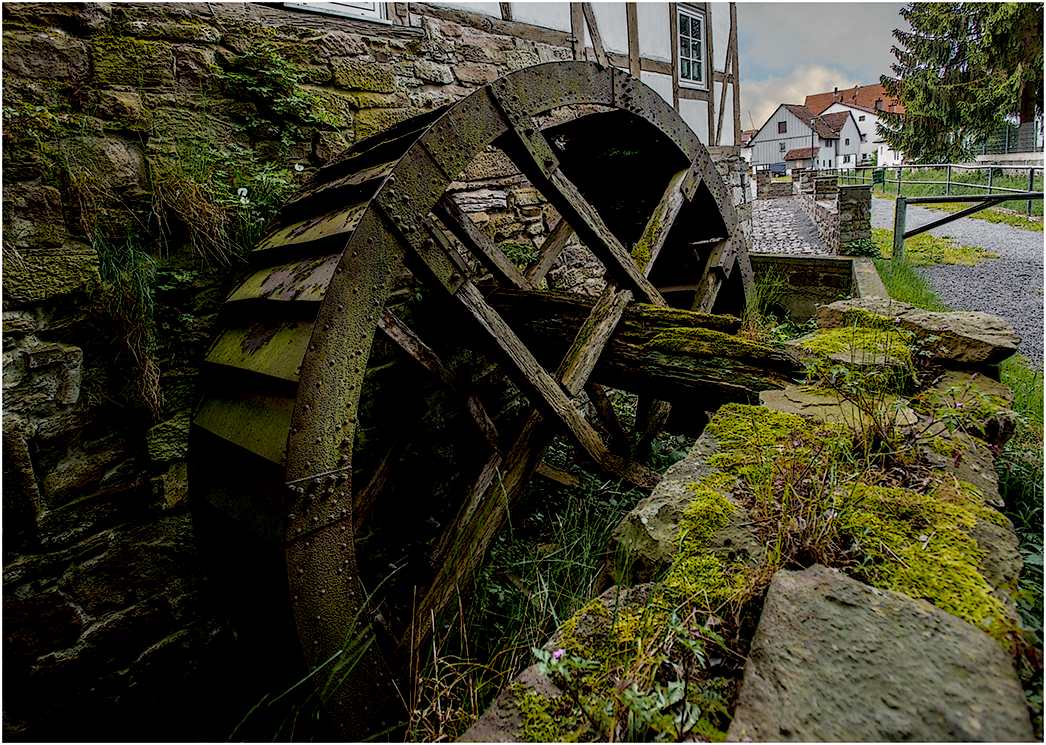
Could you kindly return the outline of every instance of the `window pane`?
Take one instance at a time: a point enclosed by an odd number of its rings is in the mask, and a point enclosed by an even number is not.
[[[693,66],[693,79],[699,81],[703,80],[701,68],[701,63],[697,61],[694,61]]]
[[[693,53],[691,56],[696,60],[701,60],[701,43],[699,39],[694,39],[692,43],[692,49]]]
[[[689,36],[689,19],[687,16],[680,14],[679,18],[680,28],[680,34],[683,36]]]
[[[681,66],[681,78],[686,79],[690,79],[690,61],[685,59],[680,60]]]
[[[691,18],[691,36],[696,38],[701,36],[701,18]]]
[[[688,59],[691,55],[690,48],[690,44],[689,40],[685,39],[680,39],[680,56]]]

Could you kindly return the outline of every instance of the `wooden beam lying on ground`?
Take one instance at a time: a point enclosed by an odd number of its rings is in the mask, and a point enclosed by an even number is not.
[[[594,382],[664,400],[689,399],[696,395],[709,395],[723,401],[754,402],[761,390],[780,389],[801,375],[801,366],[789,357],[773,348],[733,336],[740,324],[739,319],[636,303],[629,307],[604,350],[590,379]],[[489,295],[488,301],[515,330],[540,361],[562,358],[595,302],[595,298],[548,292],[534,293],[500,290]]]

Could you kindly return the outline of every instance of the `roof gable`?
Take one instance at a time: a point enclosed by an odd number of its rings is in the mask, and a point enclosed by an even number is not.
[[[851,116],[850,112],[836,112],[834,113],[821,115],[821,119],[832,129],[832,131],[837,133],[841,132],[847,121]]]

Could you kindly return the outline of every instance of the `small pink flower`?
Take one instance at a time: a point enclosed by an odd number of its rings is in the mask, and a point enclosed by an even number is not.
[[[957,402],[956,404],[956,408],[963,408],[964,404],[963,402]]]
[[[564,649],[558,649],[552,653],[554,654],[552,655],[553,659],[557,660],[561,659],[564,654]]]

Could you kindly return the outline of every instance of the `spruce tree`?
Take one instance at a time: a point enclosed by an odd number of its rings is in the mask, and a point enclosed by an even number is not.
[[[999,3],[957,2],[949,3],[911,3],[900,12],[913,31],[893,31],[899,44],[891,49],[898,61],[891,67],[896,76],[880,79],[887,92],[899,99],[907,111],[902,115],[883,112],[878,130],[893,149],[904,152],[907,160],[915,162],[946,162],[970,159],[997,127],[1014,118],[1025,124],[1043,113],[1043,3]]]

